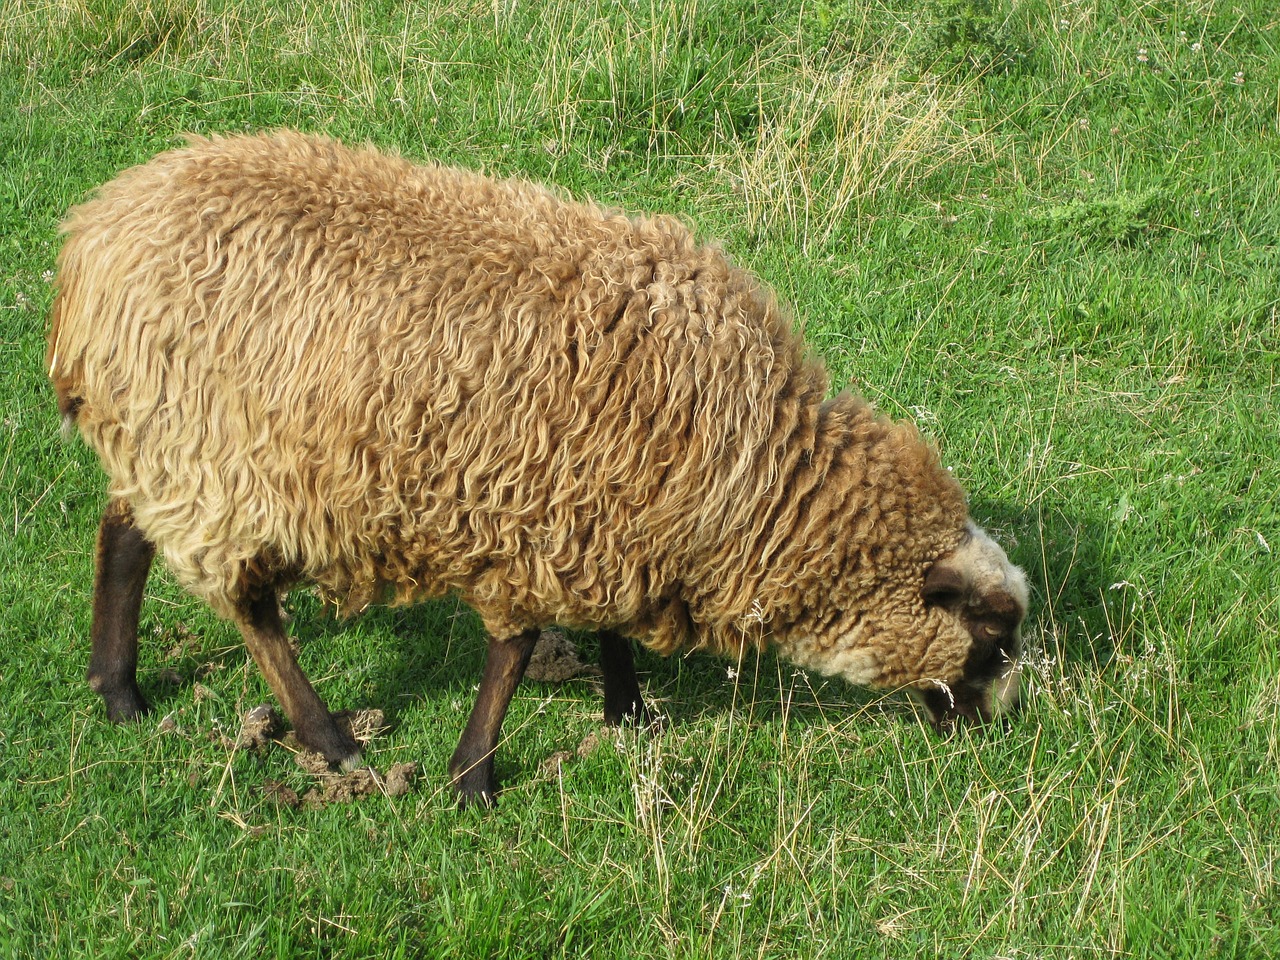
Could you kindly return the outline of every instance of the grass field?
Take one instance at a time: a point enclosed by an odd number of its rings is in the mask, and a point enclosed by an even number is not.
[[[407,3],[385,0],[0,0],[0,955],[20,957],[1266,957],[1280,954],[1280,414],[1280,14],[1269,0],[957,0],[530,2]],[[450,601],[334,622],[305,591],[290,600],[304,665],[333,708],[382,707],[393,725],[365,754],[378,769],[418,760],[421,777],[408,795],[298,808],[286,801],[313,784],[283,748],[258,755],[229,748],[244,711],[270,697],[233,631],[156,569],[144,604],[142,684],[157,710],[141,727],[114,728],[85,684],[93,539],[105,481],[83,444],[62,442],[42,364],[60,215],[94,186],[195,131],[238,131],[291,125],[501,174],[530,176],[618,208],[675,212],[774,286],[834,375],[935,437],[973,505],[1034,583],[1025,711],[1007,731],[935,739],[901,696],[875,697],[772,660],[640,659],[646,692],[670,721],[660,734],[602,733],[597,750],[576,750],[598,728],[599,692],[589,679],[520,688],[497,769],[507,788],[496,811],[454,810],[444,769],[478,682],[484,644],[472,613]]]

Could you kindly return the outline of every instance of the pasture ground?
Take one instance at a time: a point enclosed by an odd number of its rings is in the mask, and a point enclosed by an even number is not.
[[[943,0],[570,2],[333,0],[0,0],[0,955],[19,957],[1268,957],[1280,951],[1280,655],[1277,371],[1280,365],[1280,16],[1267,0]],[[973,506],[1033,581],[1025,712],[1007,731],[934,739],[902,696],[875,696],[763,659],[640,659],[647,694],[669,720],[660,734],[598,733],[599,693],[589,678],[521,687],[498,764],[507,788],[497,811],[455,811],[443,771],[478,681],[483,648],[474,616],[450,601],[335,623],[305,591],[290,600],[305,667],[333,708],[382,708],[391,726],[367,751],[378,770],[417,761],[414,789],[345,803],[294,805],[315,783],[284,749],[234,751],[242,714],[270,697],[232,631],[156,569],[144,608],[142,681],[156,713],[139,727],[114,728],[85,684],[92,548],[104,479],[84,445],[62,442],[41,360],[61,214],[92,187],[193,132],[249,130],[288,125],[547,183],[624,209],[676,212],[772,284],[841,383],[920,423],[970,490]]]

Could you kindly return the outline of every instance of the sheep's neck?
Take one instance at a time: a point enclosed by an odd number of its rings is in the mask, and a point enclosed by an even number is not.
[[[911,426],[878,416],[864,399],[843,392],[831,400],[804,406],[785,439],[772,448],[769,468],[759,472],[770,480],[757,497],[751,520],[723,538],[717,557],[706,565],[707,581],[718,586],[689,606],[701,644],[729,651],[746,644],[786,646],[786,636],[801,619],[832,606],[836,594],[842,607],[868,602],[883,586],[886,565],[919,565],[951,546],[967,516],[962,490]]]

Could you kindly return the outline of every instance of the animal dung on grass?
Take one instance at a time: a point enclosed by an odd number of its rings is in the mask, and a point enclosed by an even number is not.
[[[507,707],[543,626],[598,628],[607,721],[646,717],[628,637],[664,653],[691,647],[729,655],[768,644],[797,664],[865,686],[912,691],[939,725],[961,716],[987,720],[1016,704],[1026,578],[968,518],[963,491],[911,425],[888,420],[848,392],[829,398],[827,378],[767,289],[672,217],[629,217],[565,199],[537,185],[409,161],[299,133],[199,139],[123,173],[67,217],[46,359],[61,411],[98,454],[111,485],[98,539],[89,679],[115,721],[134,718],[148,708],[136,682],[137,616],[155,550],[180,581],[236,625],[303,744],[345,768],[359,762],[357,741],[337,725],[297,664],[280,620],[279,592],[309,581],[347,611],[456,593],[478,612],[491,638],[478,698],[449,768],[463,802],[494,797],[493,755]]]

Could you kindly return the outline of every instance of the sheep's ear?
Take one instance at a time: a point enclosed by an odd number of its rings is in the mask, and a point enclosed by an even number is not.
[[[922,598],[926,605],[933,606],[954,607],[963,600],[968,589],[967,577],[953,558],[949,557],[937,561],[926,573],[922,590]]]

